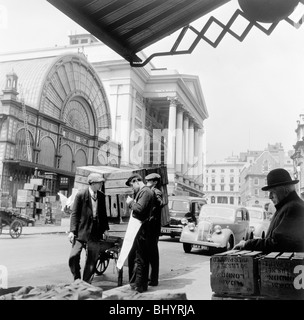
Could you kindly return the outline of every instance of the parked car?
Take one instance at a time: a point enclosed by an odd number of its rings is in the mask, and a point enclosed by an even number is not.
[[[254,236],[250,234],[249,213],[245,207],[233,205],[211,204],[207,204],[202,207],[198,218],[197,223],[189,222],[185,219],[182,221],[184,226],[181,235],[180,240],[183,244],[183,248],[186,253],[189,253],[193,247],[209,250],[220,251],[224,251],[231,250],[239,241],[248,239]]]
[[[267,232],[270,222],[270,218],[266,211],[262,208],[256,207],[245,207],[248,209],[250,218],[250,229],[253,234],[254,239],[255,238],[264,238]]]
[[[171,236],[172,239],[176,236],[180,236],[183,228],[181,221],[184,217],[187,221],[191,222],[196,220],[200,212],[201,207],[207,203],[204,198],[187,196],[170,196],[168,199],[168,205],[170,218],[169,223],[165,226],[161,227],[161,235]]]

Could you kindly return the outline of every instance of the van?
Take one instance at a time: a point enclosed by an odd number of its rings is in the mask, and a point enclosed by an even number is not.
[[[201,207],[207,203],[206,199],[200,197],[184,196],[169,196],[168,201],[168,206],[170,219],[168,224],[161,227],[161,236],[170,236],[172,239],[176,236],[180,236],[183,228],[181,221],[184,217],[190,222],[196,221],[196,220],[199,215]]]

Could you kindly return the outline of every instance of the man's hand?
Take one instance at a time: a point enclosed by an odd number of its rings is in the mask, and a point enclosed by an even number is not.
[[[109,235],[109,231],[107,230],[105,231],[104,232],[104,237],[103,237],[105,241],[107,239]]]
[[[75,236],[73,232],[69,232],[68,237],[69,241],[73,244],[75,239]]]
[[[132,197],[128,196],[126,200],[127,205],[129,205],[134,199]]]
[[[244,247],[246,241],[245,240],[241,240],[240,242],[233,247],[233,250],[242,250]]]

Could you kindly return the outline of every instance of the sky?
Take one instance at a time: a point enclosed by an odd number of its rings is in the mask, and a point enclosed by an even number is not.
[[[269,144],[281,143],[286,151],[292,150],[297,139],[295,131],[300,114],[304,109],[304,26],[298,29],[282,20],[269,37],[254,26],[242,43],[227,33],[216,49],[202,39],[191,54],[155,58],[151,61],[156,67],[177,70],[180,74],[198,75],[209,117],[204,121],[206,162],[221,161],[232,155],[251,150],[265,150]],[[68,34],[81,33],[86,31],[45,0],[0,0],[0,52],[7,52],[39,48],[68,45]],[[226,24],[238,6],[237,1],[233,0],[190,25],[200,30],[211,15]],[[176,33],[144,50],[148,55],[160,51],[169,51]],[[244,30],[247,22],[243,19],[238,19],[233,26],[233,30],[239,34]],[[304,13],[304,6],[300,5],[291,17],[297,22]],[[208,34],[212,40],[218,32],[218,28],[213,27]],[[187,48],[182,42],[180,49]]]

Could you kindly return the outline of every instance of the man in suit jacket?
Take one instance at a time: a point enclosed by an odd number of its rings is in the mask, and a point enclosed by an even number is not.
[[[83,190],[80,190],[75,197],[74,203],[71,214],[70,225],[70,232],[68,236],[72,244],[72,247],[69,259],[69,266],[75,280],[81,278],[80,269],[80,264],[81,252],[84,247],[87,251],[83,275],[83,280],[90,283],[95,270],[95,266],[99,253],[102,249],[102,245],[100,241],[107,238],[109,227],[105,202],[105,195],[100,190],[104,180],[100,174],[92,173],[88,177],[88,181],[89,187]]]
[[[145,185],[142,178],[139,174],[132,174],[126,182],[126,185],[132,187],[134,194],[134,198],[128,197],[126,201],[127,204],[132,211],[132,216],[142,222],[141,226],[136,236],[128,258],[129,276],[131,288],[141,293],[148,290],[149,250],[148,244],[149,242],[149,234],[148,230],[149,226],[149,218],[152,212],[154,201],[154,195],[150,188]]]
[[[156,173],[151,173],[145,177],[146,185],[151,188],[154,193],[154,204],[153,208],[152,213],[149,219],[149,252],[150,250],[149,259],[149,265],[151,268],[149,286],[158,286],[159,270],[159,257],[158,242],[161,230],[161,211],[163,206],[164,206],[162,193],[160,189],[160,182],[161,176]]]

